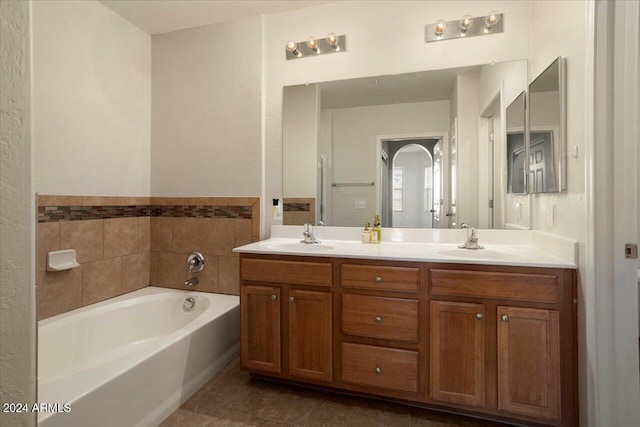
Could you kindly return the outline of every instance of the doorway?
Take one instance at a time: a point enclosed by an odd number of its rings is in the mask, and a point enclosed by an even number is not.
[[[440,197],[442,186],[440,168],[436,169],[434,160],[435,156],[441,161],[441,157],[435,155],[439,149],[438,144],[442,145],[441,139],[397,139],[381,140],[380,169],[380,179],[381,221],[383,227],[416,228],[434,228],[438,226],[439,212],[442,201]]]

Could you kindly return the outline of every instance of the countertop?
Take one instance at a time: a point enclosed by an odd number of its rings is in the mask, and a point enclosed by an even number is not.
[[[284,238],[273,238],[235,248],[234,252],[242,253],[303,256],[369,259],[467,264],[560,268],[576,268],[575,264],[551,253],[530,245],[496,244],[484,244],[484,249],[472,250],[458,248],[458,244],[441,243],[394,242],[384,241],[379,244],[364,244],[358,241],[348,240],[323,240],[318,244],[308,244],[300,243],[300,239]]]

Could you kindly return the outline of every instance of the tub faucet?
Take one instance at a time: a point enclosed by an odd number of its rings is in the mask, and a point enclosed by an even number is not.
[[[198,285],[199,281],[197,277],[193,277],[191,278],[190,278],[184,282],[185,288],[189,288],[192,286]]]
[[[304,229],[303,233],[304,239],[300,241],[300,243],[311,244],[320,243],[320,241],[314,238],[313,232],[312,225],[307,223],[308,224],[304,224],[305,229]]]
[[[484,247],[478,244],[478,239],[477,234],[475,228],[467,228],[467,239],[464,244],[459,245],[459,248],[464,249],[476,250],[477,249],[484,249]]]

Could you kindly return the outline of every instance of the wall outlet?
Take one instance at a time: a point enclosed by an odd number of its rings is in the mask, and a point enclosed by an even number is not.
[[[357,200],[356,202],[355,200],[355,209],[366,209],[366,201]]]

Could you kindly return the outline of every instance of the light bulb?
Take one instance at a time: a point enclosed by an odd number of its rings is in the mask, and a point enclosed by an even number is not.
[[[288,51],[297,56],[300,57],[301,55],[300,50],[299,52],[297,44],[295,41],[291,40],[289,40],[286,47]]]
[[[468,15],[464,15],[460,21],[460,30],[463,32],[467,31],[472,25],[473,24],[473,20],[472,16]]]
[[[333,32],[328,34],[328,41],[333,50],[339,50],[338,37]]]
[[[439,36],[443,34],[446,28],[446,21],[445,21],[441,19],[435,22],[435,34]]]
[[[320,51],[317,45],[317,40],[315,37],[311,36],[308,40],[306,44],[313,52],[317,54],[321,52]]]
[[[498,12],[494,11],[492,11],[486,16],[485,17],[485,27],[489,29],[496,25],[500,20],[500,16],[501,16]]]

